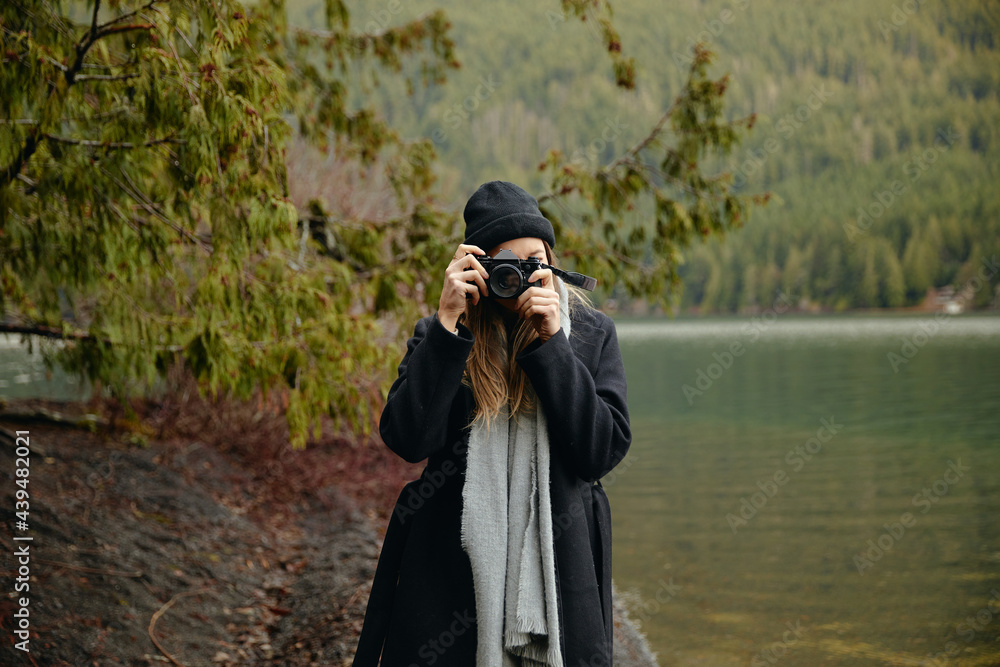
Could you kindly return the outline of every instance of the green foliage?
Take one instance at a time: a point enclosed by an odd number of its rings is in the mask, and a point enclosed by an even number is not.
[[[596,8],[574,16],[528,0],[482,3],[438,0],[455,26],[455,49],[463,64],[446,87],[430,87],[412,106],[392,103],[399,96],[387,88],[371,97],[404,135],[430,137],[440,155],[439,168],[445,193],[458,203],[484,180],[500,176],[525,184],[532,191],[549,191],[552,173],[536,171],[537,158],[550,148],[560,150],[566,162],[590,169],[613,161],[642,139],[684,87],[697,41],[706,41],[717,57],[710,78],[730,72],[727,118],[757,116],[755,128],[727,158],[710,159],[703,165],[711,171],[732,171],[738,193],[771,192],[776,199],[745,228],[677,257],[683,287],[682,306],[711,310],[770,305],[776,288],[798,283],[811,304],[830,308],[861,307],[859,275],[851,274],[863,245],[851,240],[843,229],[857,224],[858,212],[898,180],[908,188],[861,236],[886,238],[901,264],[909,236],[935,218],[966,240],[960,246],[939,247],[941,268],[933,270],[932,287],[948,285],[971,255],[971,239],[982,240],[984,258],[1000,252],[998,236],[1000,141],[1000,14],[993,0],[960,0],[943,3],[875,3],[862,0],[798,4],[774,0],[703,0],[668,4],[646,0],[615,3],[614,24],[635,60],[635,90],[621,95],[607,75]],[[914,167],[942,133],[954,135],[953,144],[925,169]],[[649,202],[626,214],[626,226],[644,226],[650,236],[655,207]],[[807,277],[784,277],[792,246],[810,260],[789,272]],[[422,11],[430,2],[407,0],[394,21]],[[917,303],[927,292],[906,279],[906,305]],[[383,0],[353,0],[360,14],[386,7]],[[478,80],[491,77],[497,84],[490,96],[475,97]],[[701,303],[710,278],[722,301]],[[762,294],[761,275],[778,274],[770,292]],[[877,262],[874,271],[887,281],[890,264]]]
[[[126,397],[162,378],[173,364],[183,363],[205,391],[247,398],[258,390],[280,393],[296,447],[319,433],[321,415],[362,433],[371,428],[412,319],[436,305],[447,260],[460,237],[456,216],[435,192],[435,145],[427,139],[406,140],[358,93],[391,82],[418,96],[437,89],[457,64],[445,14],[435,10],[397,26],[376,24],[354,32],[346,4],[328,0],[309,27],[296,27],[282,0],[264,0],[251,8],[233,0],[165,0],[70,3],[16,0],[0,8],[3,59],[0,106],[0,329],[63,338],[65,346],[46,346],[47,358]],[[646,139],[612,164],[566,165],[556,152],[547,158],[555,191],[544,202],[574,206],[579,215],[560,218],[561,249],[611,282],[622,281],[633,295],[658,299],[675,280],[675,249],[709,233],[724,231],[744,221],[751,201],[731,193],[724,174],[706,175],[699,166],[704,155],[730,151],[747,121],[724,121],[722,101],[727,82],[706,77],[709,53],[698,49],[684,93]],[[371,195],[376,204],[352,210],[317,193],[293,198],[289,167],[317,148],[336,158],[351,182],[337,195]],[[623,52],[606,3],[562,2],[563,16],[596,17],[614,88],[632,89],[635,65]],[[624,213],[636,205],[655,209],[653,229],[625,221]],[[648,261],[612,262],[592,257],[595,247]],[[665,126],[677,135],[671,146],[660,135]]]
[[[630,298],[658,297],[665,304],[679,282],[677,271],[679,249],[713,233],[721,234],[744,223],[751,203],[765,204],[767,195],[751,199],[732,194],[729,173],[707,175],[702,165],[705,156],[728,154],[738,142],[741,129],[753,127],[753,117],[728,122],[724,117],[722,101],[729,77],[712,80],[705,75],[711,60],[711,53],[698,45],[694,51],[689,77],[673,106],[664,113],[649,135],[611,163],[594,170],[569,161],[560,151],[551,151],[539,169],[550,171],[550,191],[538,198],[544,214],[553,221],[563,257],[573,259],[577,268],[610,284],[621,278],[620,290]],[[638,216],[625,216],[644,204],[652,210],[651,223]],[[664,141],[669,128],[673,142]]]
[[[320,255],[287,192],[286,155],[294,113],[300,133],[318,139],[333,135],[342,153],[369,161],[386,146],[394,146],[396,159],[388,161],[400,201],[424,194],[430,182],[404,159],[426,149],[406,145],[369,110],[350,110],[342,99],[344,79],[334,64],[372,59],[389,68],[429,47],[423,74],[438,81],[454,63],[441,14],[377,36],[353,35],[346,31],[346,9],[331,1],[326,31],[288,29],[281,2],[268,2],[250,10],[235,2],[87,3],[85,23],[72,20],[84,7],[26,1],[5,4],[2,14],[4,65],[0,151],[2,212],[3,314],[19,319],[19,329],[55,331],[70,340],[55,355],[55,361],[124,395],[149,384],[180,358],[206,389],[246,399],[256,388],[284,390],[293,442],[301,445],[323,411],[353,428],[367,430],[382,400],[373,381],[396,361],[368,307],[387,308],[380,250],[387,234],[361,225],[336,228],[337,257]],[[317,53],[327,57],[330,67],[313,66]]]

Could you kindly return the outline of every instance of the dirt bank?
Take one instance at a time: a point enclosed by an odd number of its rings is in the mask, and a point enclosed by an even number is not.
[[[145,405],[130,429],[90,431],[40,421],[0,419],[0,461],[2,536],[8,546],[0,559],[8,594],[0,598],[3,639],[0,660],[3,665],[332,665],[350,664],[377,558],[387,511],[403,483],[420,472],[377,446],[361,446],[335,437],[299,452],[286,447],[282,421],[264,406],[208,406],[186,398],[184,403]],[[9,435],[18,430],[30,433],[29,530],[20,532],[15,525],[15,447]],[[617,617],[616,665],[654,665],[621,610]],[[30,599],[30,653],[13,649],[12,621],[20,595]],[[10,544],[30,546],[29,591],[12,595],[18,565]],[[80,414],[88,406],[44,404],[45,409]],[[38,402],[6,406],[6,411],[26,412],[41,406]],[[14,542],[14,535],[34,537],[31,542]]]

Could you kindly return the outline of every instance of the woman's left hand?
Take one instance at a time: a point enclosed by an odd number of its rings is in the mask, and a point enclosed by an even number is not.
[[[559,294],[554,288],[554,278],[550,269],[538,269],[529,278],[529,282],[542,281],[542,285],[528,288],[517,300],[515,309],[521,317],[529,320],[535,328],[542,341],[546,341],[558,332],[561,328],[559,301]]]

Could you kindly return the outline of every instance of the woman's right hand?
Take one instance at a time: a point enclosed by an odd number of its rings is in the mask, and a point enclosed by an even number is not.
[[[458,318],[465,312],[467,299],[474,305],[478,303],[479,299],[487,294],[486,281],[488,274],[474,255],[486,255],[483,250],[473,245],[460,244],[446,271],[443,288],[439,303],[438,320],[450,331],[454,331],[457,327]]]

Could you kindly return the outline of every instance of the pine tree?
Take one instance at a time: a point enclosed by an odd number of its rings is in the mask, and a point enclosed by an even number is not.
[[[929,244],[922,230],[917,229],[910,237],[903,254],[903,272],[907,291],[910,299],[922,299],[929,288],[935,286],[933,278],[936,267],[934,247]]]
[[[882,276],[880,288],[882,304],[889,307],[899,307],[905,304],[906,292],[903,270],[892,246],[886,239],[880,239],[880,261]]]
[[[880,284],[877,263],[877,246],[873,241],[864,245],[863,254],[863,271],[860,282],[858,294],[861,305],[871,308],[878,307],[880,303]]]

